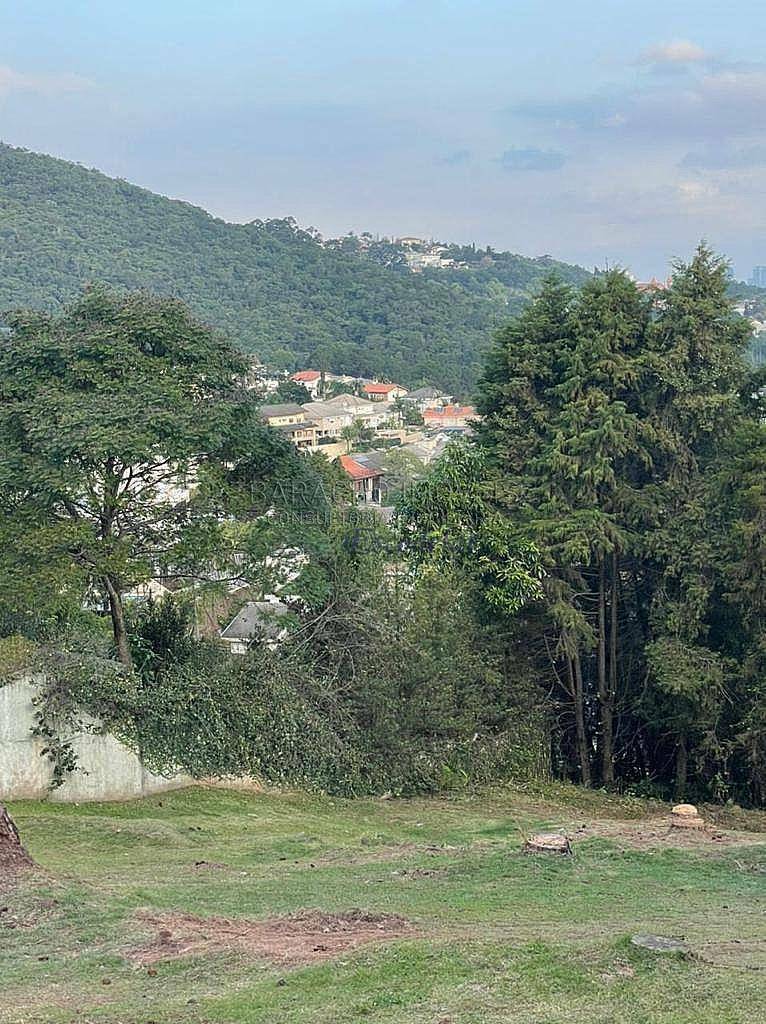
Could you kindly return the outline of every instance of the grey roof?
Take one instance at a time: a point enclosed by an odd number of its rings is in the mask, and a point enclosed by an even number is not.
[[[432,386],[426,386],[409,392],[404,398],[405,401],[416,401],[433,399],[441,397],[446,397],[444,392]]]
[[[232,640],[275,639],[283,627],[278,621],[290,611],[283,602],[252,601],[247,603],[221,633],[222,638]]]
[[[378,450],[371,450],[366,452],[352,453],[351,456],[355,461],[366,468],[377,471],[383,472],[386,452]]]
[[[304,410],[301,405],[294,403],[282,403],[284,404],[262,405],[259,410],[261,417],[265,419],[274,416],[279,416],[300,415],[304,414]]]
[[[329,402],[314,402],[312,403],[306,403],[302,406],[303,410],[307,415],[320,418],[329,417],[335,417],[347,415],[347,410]]]
[[[332,408],[338,408],[346,410],[357,407],[375,409],[379,408],[381,403],[375,403],[367,399],[358,397],[353,395],[343,394],[324,400],[323,404]]]

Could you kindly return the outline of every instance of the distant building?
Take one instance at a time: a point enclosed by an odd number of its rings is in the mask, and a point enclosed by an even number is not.
[[[290,610],[280,600],[272,601],[251,601],[246,603],[230,623],[220,632],[220,637],[228,646],[232,654],[244,654],[252,645],[260,643],[273,648],[287,635],[287,629],[283,620]]]
[[[375,429],[396,418],[396,411],[391,404],[385,402],[373,401],[353,395],[342,394],[320,403],[320,417],[327,415],[328,411],[333,415],[344,413],[351,414],[352,421],[361,420],[364,426]],[[303,406],[314,419],[313,403]]]
[[[260,418],[270,426],[283,426],[306,421],[306,415],[302,406],[296,403],[280,403],[278,404],[266,404],[261,406],[259,410]]]
[[[669,278],[666,282],[662,282],[653,277],[647,282],[636,282],[636,287],[640,293],[654,293],[666,291],[670,285],[670,281]]]
[[[752,276],[750,282],[751,285],[761,288],[766,288],[766,266],[755,266],[753,269]]]
[[[369,400],[377,402],[390,401],[406,396],[408,392],[406,388],[393,383],[369,382],[364,385],[363,390],[365,395]]]
[[[363,464],[361,457],[353,457],[349,455],[341,455],[339,460],[340,465],[351,481],[356,501],[361,504],[380,504],[383,474],[380,468]]]
[[[429,386],[425,386],[406,393],[405,400],[415,406],[421,413],[430,408],[436,408],[453,402],[453,396],[448,395],[437,388]]]
[[[315,423],[307,418],[306,413],[303,407],[294,403],[283,403],[271,405],[262,405],[259,411],[261,419],[269,426],[276,428],[283,432],[298,449],[311,449],[315,447],[317,442],[317,427]]]
[[[322,375],[319,371],[313,370],[304,370],[294,373],[290,378],[295,382],[303,385],[309,393],[312,398],[316,398],[320,391],[322,384]]]
[[[446,405],[440,408],[426,409],[423,413],[424,424],[426,428],[453,428],[466,429],[470,427],[471,421],[477,419],[477,412],[474,406],[452,405]]]

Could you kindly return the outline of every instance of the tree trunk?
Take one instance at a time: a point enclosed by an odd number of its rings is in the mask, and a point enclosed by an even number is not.
[[[18,831],[13,821],[4,806],[0,803],[0,869],[11,869],[31,865],[33,862],[21,843]]]
[[[581,781],[584,786],[589,787],[591,783],[590,762],[585,721],[584,697],[581,665],[579,655],[577,652],[572,659],[566,659],[574,696],[574,707],[576,731],[576,739]]]
[[[598,689],[600,712],[600,731],[601,779],[604,784],[611,784],[614,780],[613,751],[613,713],[609,682],[607,676],[606,571],[605,561],[602,555],[599,566],[598,631]]]
[[[618,550],[615,546],[612,556],[612,565],[610,603],[610,635],[608,693],[603,719],[603,744],[602,765],[604,782],[610,784],[614,782],[614,718],[616,702],[618,673],[617,669],[618,649],[618,612],[619,590],[619,571],[620,563]]]
[[[104,581],[108,597],[115,644],[117,650],[118,658],[127,669],[132,670],[133,664],[125,621],[124,610],[121,595],[110,576],[105,576]]]
[[[685,796],[688,770],[688,753],[686,735],[682,734],[677,738],[674,793],[674,799],[676,803],[682,802]]]

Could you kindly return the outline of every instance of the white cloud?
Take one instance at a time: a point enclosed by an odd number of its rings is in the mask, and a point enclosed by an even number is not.
[[[64,93],[80,92],[90,88],[94,84],[89,80],[74,73],[38,74],[31,74],[19,71],[6,65],[0,65],[0,98],[4,97],[17,92],[24,92],[47,96],[54,96]]]
[[[659,45],[648,50],[645,55],[645,60],[650,63],[672,65],[696,63],[709,59],[709,55],[703,48],[688,40],[678,40]]]

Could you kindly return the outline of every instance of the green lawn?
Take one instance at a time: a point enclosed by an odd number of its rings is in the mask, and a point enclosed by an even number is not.
[[[343,800],[292,793],[253,793],[195,788],[135,803],[74,806],[20,803],[11,808],[30,851],[47,873],[0,897],[0,1022],[57,1022],[315,1024],[366,1022],[449,1024],[588,1022],[647,1024],[651,1022],[755,1022],[766,1007],[766,820],[763,815],[731,814],[718,820],[742,830],[720,842],[701,840],[670,847],[651,820],[663,807],[552,786],[538,792],[503,790],[436,800]],[[140,909],[257,920],[305,908],[339,913],[353,908],[404,915],[412,924],[411,936],[364,947],[309,966],[274,965],[233,948],[160,962],[150,971],[130,961],[128,952],[148,941],[151,928],[136,915]],[[531,828],[566,826],[576,838],[572,859],[522,855],[522,835]],[[697,955],[660,957],[633,948],[628,939],[637,931],[685,937]]]

